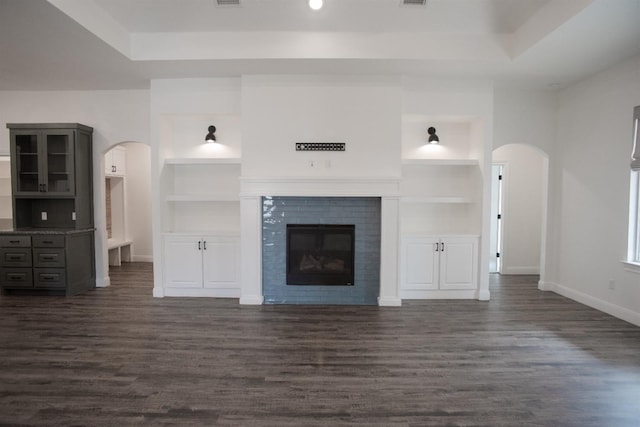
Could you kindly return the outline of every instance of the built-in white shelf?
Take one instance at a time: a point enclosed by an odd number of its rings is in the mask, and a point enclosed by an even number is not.
[[[424,196],[423,196],[403,196],[400,200],[404,203],[422,203],[445,204],[458,204],[473,203],[475,202],[472,198],[466,197],[451,196],[451,197]]]
[[[230,202],[239,201],[239,196],[236,194],[171,194],[166,196],[166,201],[171,202]]]
[[[412,165],[435,166],[475,166],[479,165],[479,161],[476,159],[402,159],[402,165]]]
[[[241,158],[167,158],[165,160],[165,164],[174,165],[183,165],[196,164],[205,165],[209,164],[213,165],[218,164],[241,164]]]

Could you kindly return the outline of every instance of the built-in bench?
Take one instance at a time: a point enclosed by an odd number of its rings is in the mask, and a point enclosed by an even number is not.
[[[121,262],[131,262],[131,251],[132,241],[128,240],[123,241],[119,240],[108,240],[108,248],[109,266],[121,266]]]

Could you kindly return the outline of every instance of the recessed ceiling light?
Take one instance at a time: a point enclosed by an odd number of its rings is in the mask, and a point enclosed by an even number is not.
[[[308,1],[309,7],[313,10],[318,10],[322,8],[323,6],[323,0],[310,0]]]

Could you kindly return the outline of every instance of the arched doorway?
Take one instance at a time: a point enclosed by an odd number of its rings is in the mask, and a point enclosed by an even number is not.
[[[127,141],[112,145],[102,153],[104,167],[101,171],[101,194],[96,196],[101,198],[103,209],[96,213],[96,218],[100,217],[100,221],[96,221],[98,225],[98,232],[101,236],[104,286],[111,284],[109,268],[118,267],[124,262],[153,262],[153,242],[151,224],[151,174],[150,167],[151,159],[150,148],[147,144],[131,141]]]
[[[538,148],[523,144],[508,144],[495,149],[492,156],[493,174],[498,183],[493,183],[492,197],[490,271],[504,274],[539,275],[544,274],[544,250],[546,241],[548,178],[548,156]]]

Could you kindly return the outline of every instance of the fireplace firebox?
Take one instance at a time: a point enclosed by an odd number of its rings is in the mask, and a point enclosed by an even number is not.
[[[287,224],[287,246],[286,250],[287,270],[287,285],[333,285],[352,286],[354,282],[354,255],[355,225],[300,224]]]

